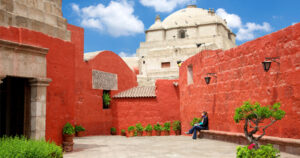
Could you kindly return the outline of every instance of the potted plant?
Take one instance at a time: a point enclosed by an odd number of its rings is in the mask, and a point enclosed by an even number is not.
[[[111,129],[111,135],[116,135],[116,129],[117,128],[113,127]]]
[[[192,127],[196,124],[199,124],[202,120],[202,118],[195,118],[197,117],[193,118],[193,119],[190,124]]]
[[[144,131],[145,129],[147,136],[152,136],[152,126],[153,125],[149,124],[145,127]]]
[[[75,131],[75,128],[68,122],[64,125],[63,130],[63,147],[64,151],[69,152],[73,151],[73,139]]]
[[[111,102],[111,98],[109,93],[103,93],[103,103],[105,108],[109,108],[110,102]]]
[[[162,129],[163,130],[162,126],[158,123],[154,125],[154,129],[156,133],[156,136],[160,136],[161,134]]]
[[[142,136],[143,135],[143,131],[144,129],[142,125],[140,124],[142,123],[137,123],[136,126],[137,136]]]
[[[126,132],[125,129],[122,129],[121,131],[121,135],[124,136],[126,136]]]
[[[77,138],[78,137],[82,137],[84,134],[85,128],[84,128],[80,125],[75,125],[75,130]]]
[[[164,122],[164,127],[163,128],[164,134],[165,136],[169,136],[170,134],[170,126],[171,126],[170,122],[166,122],[165,124]]]
[[[181,122],[177,120],[173,122],[172,127],[173,125],[173,130],[174,130],[176,135],[180,135],[181,133]]]
[[[133,126],[129,126],[128,129],[128,135],[129,137],[133,137],[134,135],[135,127]]]

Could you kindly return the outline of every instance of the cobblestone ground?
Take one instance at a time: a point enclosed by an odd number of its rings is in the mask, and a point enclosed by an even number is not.
[[[190,138],[192,137],[184,136],[168,136],[136,137],[130,138],[119,136],[92,136],[88,137],[76,138],[74,141],[74,152],[70,153],[65,153],[63,158],[234,158],[236,150],[236,144],[219,141],[212,140],[208,139],[198,139],[195,141]],[[299,158],[299,156],[289,154],[285,153],[281,153],[281,158]]]

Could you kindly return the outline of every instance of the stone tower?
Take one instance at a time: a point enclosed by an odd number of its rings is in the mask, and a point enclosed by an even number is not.
[[[70,33],[67,29],[67,21],[62,15],[62,0],[0,0],[0,26],[6,26],[6,27],[10,26],[26,28],[32,30],[44,33],[50,36],[58,38],[69,41],[70,39]]]

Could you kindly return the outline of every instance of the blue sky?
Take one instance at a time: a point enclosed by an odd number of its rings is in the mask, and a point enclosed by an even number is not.
[[[162,20],[172,13],[180,9],[185,8],[187,4],[192,4],[196,3],[199,8],[214,8],[221,17],[226,19],[233,32],[237,34],[237,44],[239,45],[245,42],[281,29],[291,25],[300,21],[300,0],[196,0],[112,0],[63,0],[63,15],[68,21],[68,23],[85,28],[85,52],[89,52],[101,50],[110,50],[122,56],[131,56],[135,54],[136,50],[139,46],[139,43],[145,41],[145,36],[144,31],[148,29],[153,23],[157,14],[161,16]]]

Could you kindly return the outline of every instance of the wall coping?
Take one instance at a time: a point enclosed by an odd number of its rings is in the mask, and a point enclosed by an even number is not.
[[[16,50],[20,50],[22,51],[29,52],[42,55],[44,56],[48,54],[48,50],[49,50],[48,48],[44,48],[36,46],[25,44],[15,42],[6,40],[0,39],[0,47],[4,47],[9,48]]]

